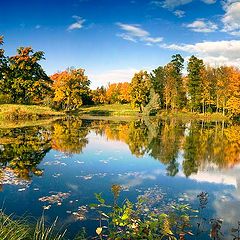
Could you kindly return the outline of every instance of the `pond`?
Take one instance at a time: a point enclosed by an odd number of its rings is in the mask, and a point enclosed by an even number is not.
[[[88,204],[96,202],[94,194],[102,192],[103,197],[110,202],[112,198],[111,189],[112,184],[120,184],[123,188],[121,199],[129,199],[135,202],[138,195],[151,195],[160,201],[162,206],[175,203],[188,203],[197,208],[198,204],[197,195],[202,192],[207,192],[209,196],[206,212],[206,217],[223,219],[223,232],[227,233],[228,229],[235,226],[240,218],[240,125],[222,122],[208,122],[186,121],[173,119],[164,121],[156,118],[118,120],[114,119],[82,119],[68,118],[54,121],[50,124],[17,128],[0,128],[0,162],[1,166],[0,183],[1,188],[0,201],[6,213],[14,213],[18,215],[30,215],[39,218],[43,212],[49,222],[53,221],[58,215],[60,224],[68,228],[67,236],[72,239],[82,227],[86,227],[89,234],[94,235],[98,222],[88,216]],[[207,239],[209,235],[203,235],[202,239]]]

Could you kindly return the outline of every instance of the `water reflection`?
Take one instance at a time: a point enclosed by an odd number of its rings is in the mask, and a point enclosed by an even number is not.
[[[110,141],[121,141],[128,145],[131,154],[137,157],[142,157],[146,154],[166,165],[166,171],[169,176],[175,176],[181,168],[185,176],[188,177],[210,167],[220,169],[231,168],[240,162],[240,126],[227,124],[223,122],[186,122],[174,120],[164,121],[157,119],[141,119],[124,122],[120,122],[107,120],[83,120],[71,118],[56,121],[49,126],[40,126],[9,129],[0,129],[0,152],[1,178],[4,178],[4,170],[13,171],[17,177],[29,181],[34,174],[39,176],[43,174],[43,170],[38,168],[38,165],[50,149],[53,149],[66,154],[80,154],[88,144],[88,135],[91,131],[100,136],[104,136]]]
[[[124,188],[125,197],[133,200],[147,189],[157,189],[164,193],[163,205],[173,201],[185,201],[193,203],[200,191],[207,191],[211,195],[209,215],[224,218],[226,223],[234,224],[238,217],[238,211],[240,204],[239,193],[240,149],[240,125],[221,122],[204,122],[171,120],[165,121],[159,119],[151,118],[122,121],[112,120],[85,120],[70,117],[55,121],[48,125],[7,129],[0,129],[0,187],[5,186],[0,196],[0,202],[5,202],[6,209],[21,215],[28,211],[38,218],[44,208],[48,217],[53,220],[58,215],[63,222],[75,222],[77,217],[78,221],[69,234],[74,234],[83,226],[89,227],[95,234],[95,228],[86,219],[80,223],[86,206],[94,201],[94,193],[101,192],[110,199],[109,189],[112,184],[121,184]],[[234,209],[228,212],[223,206]],[[59,200],[53,203],[51,199]]]
[[[0,129],[0,159],[1,173],[1,177],[4,178],[5,176],[4,172],[8,171],[9,175],[12,171],[16,176],[25,180],[30,180],[32,175],[42,176],[43,171],[37,167],[42,160],[46,154],[51,148],[51,130],[48,128],[35,126],[37,127],[30,127],[10,129]]]
[[[52,145],[52,149],[54,149],[67,154],[77,154],[81,153],[88,143],[87,136],[90,130],[88,124],[80,120],[77,120],[73,118],[67,118],[67,119],[54,122],[52,126],[52,139],[51,143]]]

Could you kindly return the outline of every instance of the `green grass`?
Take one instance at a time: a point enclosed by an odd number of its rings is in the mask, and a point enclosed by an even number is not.
[[[0,107],[0,120],[6,120],[4,119],[11,120],[31,120],[44,119],[56,116],[60,116],[65,115],[63,114],[65,113],[52,110],[50,107],[41,106],[33,105],[29,105],[11,104],[1,104]]]
[[[169,112],[163,111],[156,115],[163,119],[176,118],[176,119],[195,120],[212,121],[219,121],[228,120],[230,119],[226,116],[224,116],[220,113],[208,113],[202,114],[204,113],[190,112],[183,111],[173,112]]]
[[[81,107],[78,113],[81,115],[90,117],[93,116],[109,116],[111,117],[116,116],[120,116],[124,117],[129,116],[135,116],[133,117],[143,116],[143,114],[140,114],[138,109],[132,109],[132,107],[128,104],[104,104],[106,105],[89,106],[85,106]],[[204,114],[198,113],[194,113],[185,111],[181,111],[171,112],[162,110],[162,111],[158,113],[156,117],[164,119],[175,118],[179,119],[192,120],[216,121],[228,120],[229,118],[226,116],[224,116],[220,113],[208,113]]]
[[[135,116],[139,115],[139,113],[138,109],[131,109],[133,108],[129,105],[131,104],[103,104],[105,105],[89,106],[84,106],[79,109],[79,114],[84,114],[96,116]]]
[[[22,217],[16,219],[13,215],[6,215],[1,209],[0,211],[0,239],[3,240],[60,240],[64,239],[64,236],[66,232],[66,230],[65,230],[61,233],[59,233],[56,229],[56,219],[51,225],[47,225],[44,216],[43,216],[36,222],[35,226],[29,224],[27,219]]]

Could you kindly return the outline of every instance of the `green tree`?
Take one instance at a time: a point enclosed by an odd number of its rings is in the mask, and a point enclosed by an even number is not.
[[[182,75],[182,71],[184,67],[184,60],[180,54],[177,54],[172,56],[171,64],[173,65],[172,72],[173,77],[175,81],[174,83],[174,87],[176,94],[174,97],[175,104],[177,109],[181,109],[185,106],[186,102],[186,95],[184,91],[183,79]]]
[[[40,103],[47,95],[51,93],[51,88],[50,86],[52,82],[46,74],[38,62],[44,59],[44,54],[42,51],[34,52],[31,47],[22,48],[22,47],[17,50],[17,55],[8,58],[8,68],[1,82],[0,86],[1,92],[10,96],[13,103],[22,103],[26,104],[31,103]]]
[[[162,108],[164,107],[165,103],[164,94],[165,78],[165,74],[164,67],[160,66],[159,67],[153,70],[151,74],[150,72],[150,77],[152,85],[153,88],[155,93],[158,94],[159,98],[159,107]]]
[[[145,107],[148,103],[150,99],[150,96],[151,82],[149,74],[145,71],[141,71],[138,73],[136,73],[132,79],[131,84],[131,89],[130,93],[131,97],[131,102],[134,107],[139,107],[141,113],[143,111],[143,107]]]
[[[3,69],[5,62],[4,50],[0,48],[0,81],[3,77]],[[3,36],[0,36],[0,47],[3,43]]]
[[[198,110],[201,105],[202,97],[202,71],[203,71],[205,67],[203,61],[203,60],[196,58],[198,57],[192,56],[191,57],[189,60],[188,67],[187,66],[188,74],[188,92],[190,100],[190,106],[192,111]]]
[[[6,56],[4,54],[4,49],[0,48],[0,101],[1,103],[5,103],[9,101],[9,97],[1,91],[1,86],[6,78],[9,70],[8,65],[8,60]],[[0,46],[3,45],[3,36],[0,36]]]

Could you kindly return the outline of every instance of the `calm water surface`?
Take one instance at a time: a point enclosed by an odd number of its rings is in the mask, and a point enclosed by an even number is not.
[[[112,197],[110,189],[112,184],[121,184],[124,189],[121,195],[122,200],[127,197],[134,202],[138,195],[151,194],[155,197],[161,195],[161,205],[165,206],[172,203],[190,203],[197,208],[197,196],[201,191],[209,192],[209,201],[206,213],[207,217],[223,218],[223,231],[226,231],[236,225],[240,217],[240,125],[221,122],[186,122],[174,120],[164,121],[153,119],[144,119],[123,121],[109,120],[87,120],[65,119],[56,121],[49,125],[18,128],[11,128],[0,129],[0,182],[1,186],[0,201],[7,213],[28,214],[37,217],[41,216],[43,211],[49,221],[53,221],[58,215],[61,223],[68,227],[68,237],[72,238],[84,225],[90,234],[94,233],[97,222],[91,219],[85,210],[88,204],[95,202],[94,193],[103,192],[103,197],[111,201]],[[201,239],[207,239],[206,235]]]

